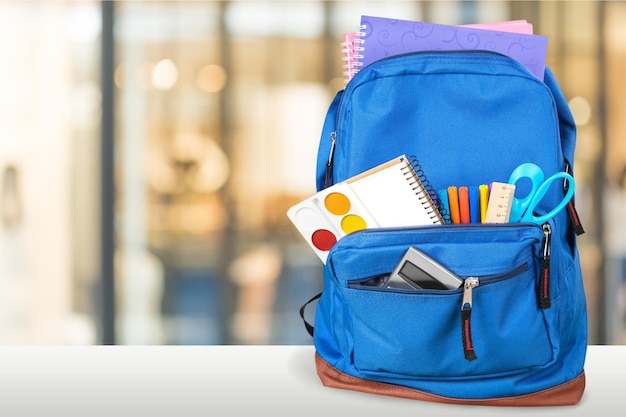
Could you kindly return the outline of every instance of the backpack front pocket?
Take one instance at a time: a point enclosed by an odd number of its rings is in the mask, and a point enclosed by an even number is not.
[[[510,226],[465,227],[443,226],[387,231],[383,229],[356,235],[332,250],[327,272],[334,277],[330,284],[337,285],[343,304],[334,311],[344,319],[349,362],[362,374],[422,377],[453,378],[498,374],[545,365],[552,359],[552,345],[543,311],[539,306],[537,286],[541,268],[541,251],[543,234],[540,227],[526,225]],[[417,247],[461,277],[474,280],[476,285],[451,290],[396,289],[381,287],[382,277],[391,272],[409,246]],[[470,316],[467,310],[468,295],[470,300]]]

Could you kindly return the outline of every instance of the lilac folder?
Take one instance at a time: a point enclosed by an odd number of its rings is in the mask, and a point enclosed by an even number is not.
[[[500,53],[509,56],[522,64],[539,79],[543,81],[547,46],[547,37],[543,36],[479,29],[471,27],[455,26],[414,21],[401,20],[370,16],[361,16],[361,39],[363,39],[362,66],[366,66],[380,59],[390,56],[409,52],[443,50],[486,50]]]

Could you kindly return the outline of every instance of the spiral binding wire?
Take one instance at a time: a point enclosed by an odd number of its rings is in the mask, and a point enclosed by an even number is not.
[[[355,74],[358,73],[363,64],[362,62],[363,56],[364,32],[365,26],[361,25],[358,31],[346,34],[344,37],[345,40],[341,43],[343,57],[341,58],[344,62],[342,66],[344,70],[343,73],[346,83],[350,81]]]
[[[408,156],[407,159],[408,164],[402,169],[406,179],[409,182],[412,189],[418,196],[421,203],[425,207],[430,218],[435,223],[446,223],[446,219],[449,215],[437,195],[423,170],[419,161],[415,156]]]

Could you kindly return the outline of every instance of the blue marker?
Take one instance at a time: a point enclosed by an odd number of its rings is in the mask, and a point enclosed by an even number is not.
[[[440,209],[442,216],[444,219],[445,223],[451,223],[450,218],[450,213],[449,204],[448,193],[447,189],[441,189],[437,191],[437,192],[440,202]]]
[[[474,186],[469,186],[469,194],[470,216],[470,223],[480,223],[480,204],[479,191],[478,187]]]

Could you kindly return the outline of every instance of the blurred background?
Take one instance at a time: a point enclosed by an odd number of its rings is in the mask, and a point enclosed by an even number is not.
[[[315,192],[314,165],[323,117],[334,94],[344,86],[341,64],[341,34],[355,29],[362,14],[456,24],[525,19],[534,24],[535,33],[549,36],[548,64],[556,75],[575,117],[578,129],[575,169],[578,209],[587,233],[578,238],[589,307],[590,344],[624,344],[626,336],[626,3],[597,1],[163,1],[0,1],[0,228],[0,344],[311,344],[298,314],[299,307],[322,288],[322,265],[285,216],[288,207]]]

